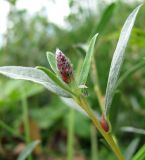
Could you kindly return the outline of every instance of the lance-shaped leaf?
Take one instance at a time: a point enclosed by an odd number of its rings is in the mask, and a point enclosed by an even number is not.
[[[71,97],[71,96],[68,92],[61,88],[52,81],[51,78],[50,78],[42,71],[38,69],[30,67],[13,66],[3,66],[5,67],[0,67],[0,73],[11,78],[15,79],[28,80],[33,82],[38,83],[42,85],[48,89],[49,90],[61,96],[67,97]]]
[[[75,93],[74,93],[70,90],[68,86],[65,85],[67,84],[65,84],[59,79],[55,76],[55,74],[48,69],[44,67],[40,66],[37,66],[36,68],[41,70],[47,74],[49,78],[53,81],[59,86],[68,92],[73,95],[75,95]]]
[[[107,113],[108,109],[110,106],[112,102],[112,101],[115,91],[117,84],[117,82],[120,71],[121,66],[123,62],[124,57],[125,49],[127,45],[131,32],[132,29],[138,12],[141,6],[141,5],[134,9],[133,11],[129,16],[126,21],[122,29],[118,43],[115,51],[113,57],[111,64],[110,70],[109,72],[109,76],[106,90],[105,101],[105,116]]]
[[[98,32],[91,40],[89,44],[88,50],[85,57],[84,62],[81,69],[80,74],[79,83],[80,85],[84,85],[86,83],[90,68],[92,56],[94,52],[94,48],[97,36],[98,36]]]
[[[46,55],[47,55],[47,59],[51,67],[54,72],[54,73],[58,74],[56,63],[55,56],[52,52],[47,52]]]
[[[25,160],[27,157],[28,159],[28,157],[39,143],[41,142],[37,140],[38,141],[35,141],[26,146],[26,148],[24,148],[24,149],[20,154],[17,159],[18,160]]]

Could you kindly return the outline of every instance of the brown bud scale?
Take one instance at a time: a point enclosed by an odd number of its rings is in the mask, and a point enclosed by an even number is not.
[[[101,123],[101,125],[105,132],[108,132],[109,131],[109,127],[108,123],[105,118],[104,115],[105,114],[102,114]]]

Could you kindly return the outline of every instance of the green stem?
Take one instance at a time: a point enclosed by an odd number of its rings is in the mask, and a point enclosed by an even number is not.
[[[73,159],[74,150],[74,146],[73,148],[74,144],[74,119],[75,121],[74,116],[75,116],[74,113],[75,111],[72,109],[70,109],[69,117],[68,124],[68,130],[67,134],[68,132],[67,146],[67,160],[73,160],[74,158]]]
[[[28,109],[28,105],[26,97],[24,92],[22,92],[22,102],[23,116],[24,127],[25,135],[25,140],[28,145],[31,141],[30,135],[29,124],[29,118]],[[32,156],[31,155],[27,158],[30,160],[32,160]]]
[[[98,78],[98,74],[95,62],[95,57],[93,57],[92,60],[92,73],[91,71],[92,76],[92,80],[94,84],[94,89],[97,96],[100,107],[103,113],[104,109],[104,105],[102,93],[100,87],[99,79]]]
[[[105,139],[112,149],[118,159],[119,160],[124,160],[124,158],[118,146],[115,142],[112,136],[111,137],[111,133],[105,132],[102,128],[99,121],[96,116],[94,112],[92,110],[84,97],[81,97],[76,99],[78,103],[78,105],[79,103],[81,107],[86,111],[90,118],[93,122],[96,127]]]
[[[96,128],[94,125],[95,124],[91,124],[90,128],[91,132],[91,160],[99,160],[98,153],[98,149],[97,138],[96,133],[97,135]]]

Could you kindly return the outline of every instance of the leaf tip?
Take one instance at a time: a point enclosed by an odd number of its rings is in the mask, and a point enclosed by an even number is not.
[[[50,55],[54,55],[52,52],[48,51],[47,50],[46,55],[46,56],[48,60]]]
[[[93,37],[95,40],[99,34],[100,33],[96,33]]]
[[[39,69],[40,66],[37,66],[34,68]]]

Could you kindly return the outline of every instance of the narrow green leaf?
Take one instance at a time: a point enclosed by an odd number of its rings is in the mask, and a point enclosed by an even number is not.
[[[25,160],[32,152],[35,148],[40,142],[41,141],[36,140],[38,141],[35,141],[26,146],[26,147],[20,154],[17,159],[18,160]]]
[[[134,138],[127,148],[125,152],[125,159],[127,160],[131,160],[131,159],[139,144],[139,138],[136,138],[135,140]]]
[[[79,83],[81,85],[85,85],[85,83],[86,83],[90,68],[92,56],[94,52],[94,48],[97,36],[98,36],[98,32],[91,40],[89,44],[88,51],[87,51],[85,59],[81,69]]]
[[[38,69],[31,67],[12,66],[2,66],[4,67],[0,67],[0,74],[2,74],[8,77],[15,79],[24,80],[28,80],[42,85],[49,90],[61,96],[67,97],[71,97],[71,95],[63,89],[56,85],[44,72]]]
[[[144,144],[135,155],[132,160],[144,160],[145,158],[145,144]]]
[[[141,5],[134,9],[133,11],[129,16],[126,21],[122,29],[118,43],[115,51],[113,57],[111,64],[110,70],[109,72],[109,76],[107,84],[105,99],[105,116],[107,113],[108,109],[111,105],[112,101],[115,91],[117,84],[117,82],[120,71],[124,58],[125,49],[127,45],[131,32],[132,29],[138,12],[141,6]]]
[[[47,55],[47,59],[53,71],[57,74],[58,74],[56,63],[55,56],[52,52],[47,52],[46,55]]]
[[[107,7],[104,11],[99,22],[99,23],[96,24],[96,28],[95,26],[94,29],[91,34],[91,38],[92,36],[93,35],[97,32],[100,34],[103,32],[108,23],[109,22],[110,22],[111,17],[112,19],[113,12],[115,8],[115,3],[113,3],[108,6]]]
[[[101,33],[107,25],[107,24],[111,18],[114,10],[115,8],[115,3],[113,3],[109,5],[105,10],[102,16],[98,25],[96,29],[96,32]]]
[[[68,87],[59,79],[55,76],[55,74],[48,69],[44,67],[40,66],[37,66],[36,68],[41,70],[47,74],[51,80],[55,82],[58,86],[62,88],[73,95],[76,95],[68,88],[70,87]]]

